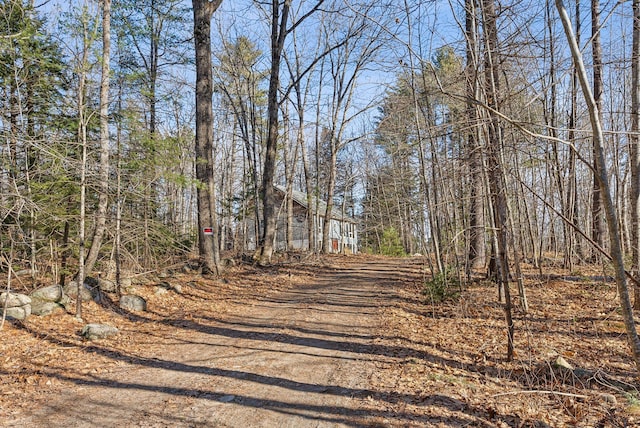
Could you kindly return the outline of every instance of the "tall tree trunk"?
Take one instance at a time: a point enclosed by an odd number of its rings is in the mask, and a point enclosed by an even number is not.
[[[308,193],[308,198],[313,216],[311,220],[313,229],[313,240],[314,242],[313,251],[317,253],[321,252],[322,248],[322,240],[321,219],[319,210],[320,194],[320,162],[321,152],[320,148],[322,120],[323,114],[321,103],[316,103],[315,116],[314,143],[314,155],[315,177],[313,188],[313,193]],[[320,64],[318,88],[318,99],[322,99],[323,90],[325,86],[324,82],[325,70],[325,64],[324,57]]]
[[[286,175],[286,181],[287,179],[286,188],[287,202],[286,206],[287,214],[287,250],[295,250],[295,233],[294,226],[296,222],[294,219],[294,209],[293,186],[293,182],[296,170],[296,166],[298,161],[298,151],[299,145],[297,140],[296,140],[293,147],[293,153],[291,159],[289,160],[290,164],[288,173]]]
[[[569,128],[567,137],[570,143],[569,152],[567,189],[566,194],[567,199],[566,204],[567,210],[566,217],[571,220],[574,224],[578,224],[577,174],[576,169],[577,154],[575,148],[576,137],[575,130],[577,122],[578,100],[577,93],[579,84],[578,79],[577,69],[574,64],[572,72],[571,85],[571,105],[568,128]],[[565,250],[570,253],[569,260],[572,263],[574,251],[579,258],[583,258],[581,240],[577,237],[574,229],[572,227],[571,231],[569,244]],[[575,0],[576,43],[580,46],[581,38],[580,0]]]
[[[67,272],[68,260],[70,254],[69,243],[70,223],[68,219],[66,219],[64,224],[62,240],[62,250],[61,255],[60,268],[59,283],[61,287],[65,286]],[[67,215],[71,212],[70,203],[67,203]]]
[[[288,122],[289,124],[288,113],[288,109],[285,112],[285,122],[287,128],[285,131],[285,141],[283,145],[284,149],[284,163],[286,186],[285,192],[286,224],[286,248],[289,252],[294,249],[294,222],[293,179],[295,174],[298,155],[298,140],[292,143],[289,137]]]
[[[212,98],[213,94],[211,48],[211,17],[223,1],[193,0],[194,20],[194,34],[196,62],[196,176],[199,183],[197,187],[198,223],[199,250],[200,259],[205,270],[218,274],[220,270],[219,255],[218,225],[216,225],[213,162],[213,121]]]
[[[85,264],[85,272],[88,276],[93,269],[97,260],[102,243],[106,226],[106,218],[108,205],[109,175],[110,164],[109,147],[109,117],[110,55],[111,37],[110,33],[111,9],[111,0],[103,0],[103,11],[102,21],[103,33],[102,38],[103,42],[102,65],[100,91],[100,162],[99,166],[100,188],[97,211],[95,217],[95,226],[90,249]]]
[[[148,90],[149,106],[149,137],[151,144],[150,153],[145,154],[151,159],[150,166],[148,163],[150,184],[146,187],[145,202],[145,234],[148,235],[148,222],[156,219],[158,215],[157,204],[158,192],[158,184],[155,178],[155,171],[158,159],[156,142],[157,118],[157,83],[158,73],[159,39],[160,35],[156,31],[156,12],[157,8],[155,0],[151,0],[149,12],[150,47],[149,52],[149,86]],[[151,253],[150,248],[150,240],[146,238],[145,245],[145,251],[150,257]]]
[[[465,69],[467,98],[466,113],[468,123],[467,144],[467,159],[469,164],[471,201],[469,206],[468,243],[468,268],[467,275],[471,275],[471,269],[482,269],[486,263],[486,246],[485,239],[482,190],[482,182],[481,155],[479,141],[477,108],[472,101],[478,99],[477,60],[477,33],[476,0],[465,0],[465,12],[466,52],[466,65]]]
[[[82,293],[84,285],[85,276],[85,265],[86,245],[85,240],[86,218],[86,186],[87,164],[87,125],[88,119],[86,116],[86,97],[85,97],[87,73],[87,66],[90,47],[88,25],[86,16],[83,16],[83,40],[82,53],[78,68],[79,76],[77,100],[78,116],[78,142],[81,148],[80,169],[80,186],[78,246],[78,272],[76,278],[77,287],[76,308],[76,318],[82,320]]]
[[[500,93],[499,80],[500,71],[497,52],[498,46],[498,39],[495,6],[492,0],[481,0],[483,16],[485,43],[485,87],[487,99],[487,104],[491,109],[488,130],[487,154],[489,163],[488,176],[491,193],[495,232],[496,252],[496,261],[498,269],[498,281],[503,290],[505,301],[504,308],[507,327],[507,360],[513,360],[514,325],[512,318],[512,305],[510,293],[507,240],[508,228],[508,209],[502,162],[502,131],[499,118],[495,112],[500,110],[500,104],[498,98]]]
[[[155,0],[151,0],[149,14],[151,38],[150,36],[149,63],[149,132],[152,143],[155,138],[157,119],[157,96],[156,91],[158,71],[159,36],[156,32],[155,24],[156,8]],[[155,152],[156,147],[152,145],[152,151]]]
[[[121,280],[122,266],[121,260],[122,246],[122,207],[123,203],[122,196],[122,132],[123,127],[121,123],[117,123],[116,138],[116,213],[114,245],[115,273],[116,292],[119,299],[122,294]],[[121,76],[118,82],[118,110],[122,111],[122,93],[123,81]]]
[[[314,213],[313,206],[314,201],[312,191],[313,191],[312,180],[306,144],[302,129],[300,130],[299,137],[299,144],[300,144],[303,167],[305,189],[307,200],[307,220],[306,222],[308,238],[308,251],[315,251],[316,231],[315,221],[316,217]]]
[[[584,66],[581,53],[575,39],[568,14],[561,0],[556,0],[556,6],[559,12],[575,65],[578,70],[578,76],[584,97],[588,107],[596,153],[597,174],[598,182],[602,196],[605,217],[608,228],[611,249],[610,251],[615,272],[616,283],[629,346],[637,369],[640,369],[640,340],[637,333],[626,278],[616,210],[613,201],[609,185],[603,145],[603,134],[597,102],[590,90],[587,74]]]
[[[274,184],[276,165],[279,118],[279,108],[278,93],[280,86],[280,67],[285,38],[287,33],[286,28],[291,4],[291,0],[285,0],[281,11],[279,0],[272,0],[271,33],[271,64],[268,94],[268,133],[267,137],[261,190],[263,209],[263,234],[260,244],[258,258],[259,264],[266,265],[270,263],[274,250],[274,240],[276,232],[277,212]]]
[[[599,122],[602,124],[602,114],[603,72],[601,38],[600,37],[600,15],[599,0],[591,0],[591,16],[593,71],[593,91],[594,101],[597,107],[598,117]],[[592,192],[592,203],[591,207],[592,221],[591,232],[592,240],[600,246],[603,244],[602,205],[602,197],[601,190],[598,179],[600,165],[594,160],[598,156],[595,138],[593,142],[594,174]],[[600,260],[599,252],[594,252],[593,260]]]
[[[565,181],[563,175],[563,168],[561,164],[560,159],[557,125],[557,93],[556,52],[555,45],[554,26],[552,18],[552,5],[551,1],[547,0],[545,12],[546,18],[548,37],[549,65],[549,79],[547,86],[549,94],[549,98],[546,102],[545,108],[546,124],[548,128],[548,133],[552,138],[551,144],[550,165],[552,165],[551,171],[556,189],[562,213],[566,216],[567,212],[567,205],[568,198],[565,197],[566,191]],[[564,253],[563,266],[571,271],[572,265],[571,236],[573,232],[568,224],[563,223],[563,235]]]
[[[301,154],[305,189],[307,200],[307,217],[306,222],[308,238],[308,251],[313,251],[315,248],[315,216],[313,212],[312,180],[306,143],[304,129],[305,100],[309,86],[308,84],[304,95],[302,94],[299,81],[294,86],[296,97],[296,107],[299,125],[297,133],[297,141]],[[296,70],[299,70],[298,58],[296,58]]]
[[[640,56],[640,0],[633,0],[632,6],[633,10],[632,62],[631,67],[631,131],[629,134],[629,142],[631,154],[631,220],[632,274],[636,277],[640,276],[640,152]],[[640,310],[640,286],[636,285],[634,295],[634,310]]]
[[[333,244],[331,239],[331,226],[333,214],[335,185],[336,181],[337,165],[337,149],[338,143],[332,135],[330,144],[331,146],[331,153],[329,169],[329,175],[327,191],[326,209],[324,215],[324,220],[322,236],[323,236],[323,243],[322,252],[326,254],[333,251]]]

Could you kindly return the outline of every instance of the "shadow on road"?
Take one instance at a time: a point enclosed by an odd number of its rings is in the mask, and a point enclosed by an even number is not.
[[[461,365],[455,358],[445,358],[424,352],[406,344],[397,344],[398,338],[371,333],[380,330],[369,324],[382,306],[395,304],[401,299],[393,291],[394,266],[376,268],[377,264],[354,272],[347,270],[335,270],[315,284],[257,299],[253,315],[240,313],[232,317],[199,316],[198,320],[179,318],[164,318],[164,314],[155,311],[148,316],[116,310],[133,321],[158,323],[178,329],[198,333],[194,342],[203,345],[304,355],[347,361],[364,361],[374,363],[387,363],[408,358],[452,366]],[[393,425],[436,424],[443,423],[449,426],[464,426],[493,427],[498,422],[520,425],[520,418],[515,415],[503,415],[474,407],[446,395],[425,393],[407,394],[367,388],[363,389],[328,383],[324,384],[298,381],[282,376],[267,375],[245,369],[231,369],[190,363],[163,358],[150,358],[92,343],[82,349],[88,355],[97,355],[143,368],[201,375],[212,379],[205,384],[217,385],[216,378],[231,379],[251,384],[281,388],[300,393],[339,397],[351,400],[349,406],[304,403],[278,398],[270,399],[250,394],[223,393],[207,388],[168,387],[154,382],[152,374],[147,383],[69,372],[61,361],[59,367],[42,368],[48,376],[81,386],[153,392],[252,409],[266,409],[285,415],[293,415],[310,420],[354,426],[375,426],[374,421],[391,420]],[[331,316],[314,326],[301,322],[294,324],[285,322],[277,316],[295,309],[308,316],[316,312],[347,314],[356,318],[362,316],[362,324],[353,326],[332,322]],[[78,346],[72,342],[34,331],[25,323],[20,327],[40,339],[64,346]],[[366,405],[368,399],[389,404],[378,410]],[[413,404],[425,412],[399,410],[400,404]],[[496,375],[492,368],[474,366],[473,371]],[[269,310],[275,311],[272,316],[255,316]],[[110,403],[106,404],[100,411],[108,411]],[[65,411],[73,412],[74,406],[69,406]],[[114,308],[113,302],[105,302]],[[268,309],[259,305],[271,305]]]

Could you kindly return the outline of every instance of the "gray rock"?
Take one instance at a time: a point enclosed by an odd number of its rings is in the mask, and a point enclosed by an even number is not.
[[[124,294],[135,294],[137,287],[135,286],[130,286],[128,287],[121,287],[121,293]]]
[[[120,308],[127,310],[134,311],[147,311],[147,303],[145,299],[139,296],[135,295],[123,295],[120,299],[119,304]]]
[[[59,285],[54,285],[41,288],[31,293],[31,306],[32,314],[42,316],[49,315],[55,312],[66,309],[71,303],[71,299],[63,291]]]
[[[53,302],[48,301],[34,300],[31,305],[31,314],[39,316],[47,316],[57,312],[65,311],[65,307],[59,303]]]
[[[54,303],[57,303],[65,308],[67,308],[71,305],[72,301],[72,300],[68,295],[64,294],[63,294],[62,298]]]
[[[24,320],[28,318],[31,314],[31,308],[30,304],[18,307],[10,307],[6,309],[6,315],[8,319]]]
[[[32,276],[36,274],[37,272],[37,271],[30,269],[23,269],[15,272],[15,275],[19,277],[24,276]]]
[[[121,289],[128,289],[133,287],[132,278],[122,278],[121,277],[120,282]]]
[[[16,293],[12,293],[10,292],[8,296],[6,303],[7,308],[17,307],[21,307],[27,305],[31,303],[31,298],[27,295]],[[5,305],[5,299],[7,299],[7,292],[2,292],[4,293],[0,293],[0,309]]]
[[[109,280],[103,279],[98,279],[98,286],[100,290],[105,292],[112,293],[116,291],[116,286],[115,282]]]
[[[30,294],[31,299],[43,301],[48,302],[57,302],[63,300],[64,296],[63,288],[58,285],[53,285],[38,289],[34,291]]]
[[[603,393],[599,396],[602,402],[607,403],[612,405],[616,405],[617,404],[617,400],[615,396],[611,394],[607,393]]]
[[[97,294],[96,289],[88,287],[86,281],[83,287],[81,289],[81,294],[82,300],[86,301],[93,300]],[[77,298],[77,281],[70,281],[63,289],[65,294],[72,298]]]
[[[155,295],[159,295],[157,296],[163,295],[168,293],[168,291],[166,288],[158,286],[156,286],[154,291]]]
[[[115,335],[119,332],[117,328],[108,325],[102,324],[88,324],[83,327],[81,334],[82,336],[89,340],[93,340],[102,339]]]

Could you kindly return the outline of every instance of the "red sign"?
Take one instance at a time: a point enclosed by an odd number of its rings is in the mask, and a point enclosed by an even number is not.
[[[203,234],[206,235],[213,235],[213,228],[211,227],[204,227],[203,230]]]

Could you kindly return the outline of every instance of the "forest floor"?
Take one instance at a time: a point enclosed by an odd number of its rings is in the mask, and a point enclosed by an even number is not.
[[[70,313],[6,323],[0,333],[0,427],[322,427],[328,426],[431,427],[609,427],[640,426],[640,399],[638,379],[627,346],[614,285],[601,272],[580,271],[544,277],[533,271],[525,273],[530,312],[515,308],[515,360],[506,362],[506,331],[502,305],[498,303],[495,287],[483,281],[474,282],[454,298],[439,303],[423,292],[426,269],[422,258],[386,258],[367,256],[338,256],[282,263],[266,269],[243,264],[229,268],[221,278],[209,278],[179,269],[167,278],[148,276],[135,292],[148,300],[148,312],[125,313],[107,299],[101,304],[86,302],[83,314],[84,322],[111,324],[121,331],[116,337],[87,342],[78,334],[83,324]],[[169,282],[174,291],[158,293],[160,282]],[[559,355],[576,370],[555,366]]]

